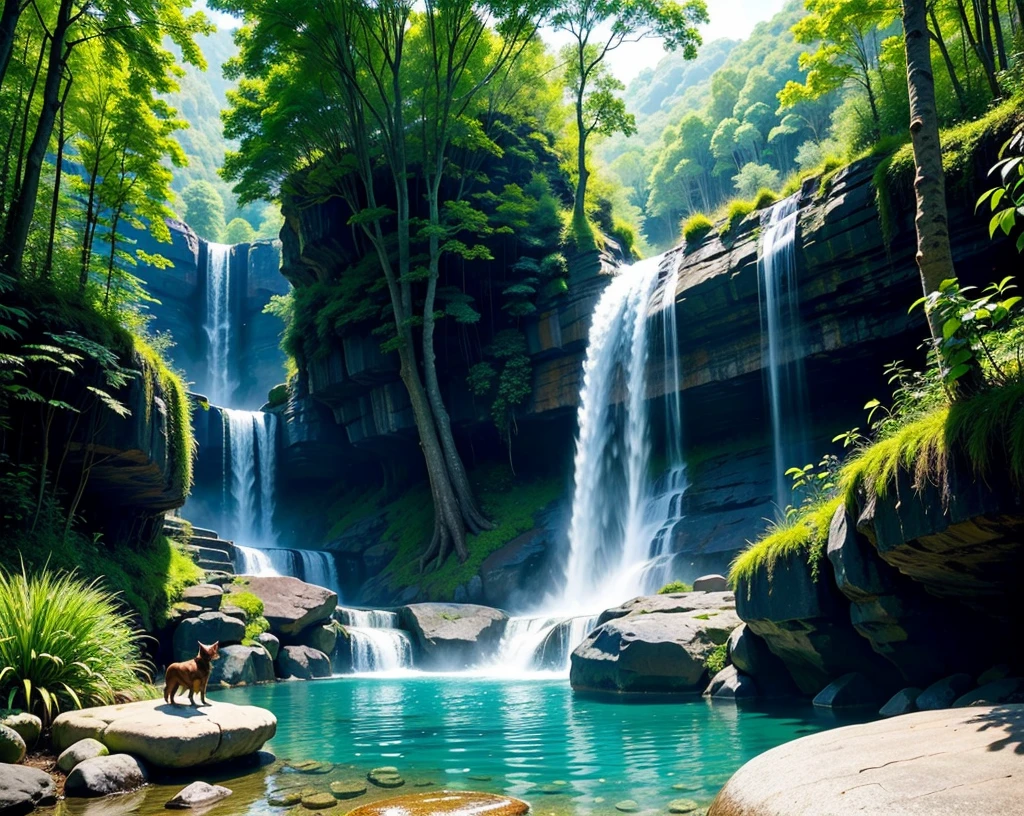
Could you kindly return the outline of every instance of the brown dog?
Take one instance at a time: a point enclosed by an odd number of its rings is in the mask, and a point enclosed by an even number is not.
[[[193,695],[199,692],[202,705],[207,705],[205,694],[207,685],[212,671],[212,662],[218,658],[219,641],[209,646],[199,643],[198,655],[192,660],[170,664],[166,669],[165,678],[164,701],[175,705],[174,697],[179,690],[188,689],[190,705],[197,706]]]

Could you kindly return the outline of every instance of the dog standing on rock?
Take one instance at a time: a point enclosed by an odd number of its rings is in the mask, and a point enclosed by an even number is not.
[[[192,706],[197,706],[194,697],[195,693],[200,693],[201,705],[208,705],[205,694],[207,686],[212,670],[212,664],[218,657],[219,641],[210,645],[198,644],[199,650],[197,656],[191,660],[171,664],[166,668],[165,678],[164,701],[176,706],[174,699],[179,690],[188,689],[189,701]]]

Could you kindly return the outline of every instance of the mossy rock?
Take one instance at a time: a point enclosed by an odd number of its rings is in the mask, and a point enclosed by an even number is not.
[[[697,784],[693,783],[677,783],[672,785],[672,789],[678,791],[694,791],[699,790],[701,786]]]
[[[367,785],[363,780],[341,780],[335,781],[330,784],[330,790],[336,799],[349,799],[364,795],[368,789]]]
[[[0,725],[0,763],[13,764],[19,764],[25,757],[27,750],[25,742],[19,733],[13,729],[4,725]]]
[[[21,736],[26,745],[27,749],[31,750],[36,744],[42,732],[42,722],[40,718],[30,713],[21,712],[9,715],[0,720],[0,724],[12,729]]]
[[[674,814],[690,814],[700,810],[700,805],[692,799],[686,799],[682,798],[671,801],[668,806],[669,813]]]
[[[303,760],[299,761],[291,761],[286,763],[285,767],[290,770],[298,773],[307,774],[326,774],[331,772],[334,768],[334,764],[313,760]]]
[[[371,770],[367,775],[367,779],[376,786],[383,788],[397,788],[403,786],[405,782],[404,778],[400,775],[397,769],[391,766],[387,766]]]
[[[278,791],[270,795],[268,799],[268,804],[274,807],[292,807],[300,804],[303,797],[302,790],[286,790],[284,791]]]
[[[302,807],[311,810],[322,810],[330,808],[336,804],[336,800],[333,794],[328,792],[316,792],[303,795],[301,798]]]

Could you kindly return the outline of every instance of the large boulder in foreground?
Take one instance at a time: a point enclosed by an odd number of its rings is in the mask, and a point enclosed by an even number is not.
[[[0,763],[0,813],[16,815],[30,812],[37,806],[47,806],[56,804],[57,796],[56,787],[50,775],[39,769],[18,765]]]
[[[1019,751],[1024,722],[1024,705],[921,712],[861,725],[838,728],[795,740],[759,755],[742,766],[719,793],[708,816],[844,816],[848,814],[885,814],[889,816],[920,816],[924,814],[1006,814],[1019,812],[1024,796],[1024,779]]]
[[[731,633],[740,623],[733,609],[727,606],[699,611],[673,612],[647,612],[643,604],[636,604],[637,612],[609,620],[593,630],[571,656],[570,680],[574,689],[617,692],[701,692],[707,683],[705,660],[716,647],[726,643]],[[719,593],[730,600],[731,593]]]
[[[105,745],[113,753],[130,753],[157,767],[184,768],[221,762],[255,753],[275,734],[277,721],[271,712],[261,708],[213,702],[207,706],[168,705],[161,700],[154,700],[64,712],[53,721],[52,740],[56,750],[61,751],[83,738],[93,738]]]
[[[294,636],[310,625],[330,618],[338,602],[337,592],[305,582],[293,577],[263,577],[245,576],[242,583],[232,585],[229,591],[249,591],[260,598],[264,605],[264,616],[270,624],[270,629],[275,635]],[[229,595],[224,603],[231,603]]]
[[[411,633],[421,658],[416,664],[426,668],[463,668],[475,663],[496,649],[504,633],[508,617],[503,611],[489,607],[472,604],[434,603],[421,603],[404,606],[399,611],[400,627]]]

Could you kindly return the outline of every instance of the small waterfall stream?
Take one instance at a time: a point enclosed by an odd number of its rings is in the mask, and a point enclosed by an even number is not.
[[[391,612],[376,610],[361,610],[339,607],[336,614],[339,621],[346,628],[351,652],[352,672],[386,672],[412,668],[412,644],[408,633],[399,628],[398,614]]]
[[[214,405],[226,405],[230,399],[231,385],[229,374],[231,331],[230,294],[229,279],[230,275],[231,245],[207,243],[206,288],[207,303],[205,329],[208,345],[207,361],[208,365],[208,398]]]
[[[773,205],[763,232],[758,268],[762,318],[763,353],[767,368],[775,479],[775,501],[780,510],[790,503],[791,497],[785,471],[791,467],[802,467],[807,454],[805,434],[807,395],[803,358],[805,352],[803,344],[796,262],[796,232],[798,209],[798,194]]]

